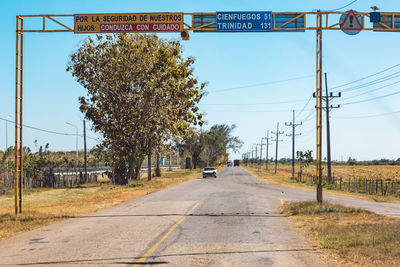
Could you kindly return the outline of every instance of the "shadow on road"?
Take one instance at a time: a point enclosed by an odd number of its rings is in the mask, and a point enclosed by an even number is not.
[[[209,213],[206,213],[202,214],[190,214],[186,216],[193,217],[286,217],[285,215],[278,213],[272,214],[268,213],[260,214],[251,213],[247,214],[235,213],[221,213],[213,214]],[[184,216],[187,214],[170,213],[172,214],[121,214],[99,215],[91,215],[76,217],[79,218],[102,218],[123,217],[159,217],[180,216]]]
[[[265,250],[256,250],[234,251],[227,251],[205,252],[181,253],[173,254],[169,254],[150,256],[149,260],[165,257],[177,257],[190,256],[213,255],[221,255],[236,254],[259,253],[269,253],[300,252],[304,252],[315,251],[318,249],[297,248],[292,249],[287,249]],[[57,261],[37,262],[18,264],[22,266],[37,265],[44,265],[67,264],[78,264],[82,263],[89,264],[135,264],[138,259],[143,258],[140,256],[138,257],[132,257],[110,258],[84,259],[71,260],[65,261]],[[164,261],[147,261],[149,262],[140,263],[140,265],[153,265],[167,264],[170,262]]]

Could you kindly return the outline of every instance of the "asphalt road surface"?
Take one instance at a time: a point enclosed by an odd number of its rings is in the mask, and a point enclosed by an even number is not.
[[[285,188],[260,182],[239,168],[231,167],[226,169],[215,178],[197,179],[132,200],[90,215],[68,220],[22,234],[0,242],[0,265],[49,265],[53,266],[80,265],[119,265],[137,266],[141,265],[170,266],[324,266],[325,264],[318,256],[317,250],[309,245],[302,237],[295,233],[285,217],[279,213],[281,199],[290,200],[314,199],[314,193]],[[385,214],[400,215],[399,206],[392,204],[383,204],[337,197],[329,197],[334,201],[353,206],[369,206],[372,210],[381,209]]]

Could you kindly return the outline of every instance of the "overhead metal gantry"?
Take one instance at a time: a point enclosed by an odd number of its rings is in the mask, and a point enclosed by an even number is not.
[[[67,32],[88,34],[95,33],[134,32],[180,32],[182,39],[189,40],[189,31],[198,32],[219,32],[217,12],[213,13],[139,13],[117,14],[89,14],[80,15],[62,14],[16,15],[16,55],[15,78],[15,167],[14,175],[15,205],[15,213],[22,213],[23,169],[23,134],[22,130],[23,114],[23,63],[24,33],[54,33]],[[252,12],[256,13],[268,13],[268,25],[262,25],[263,30],[257,32],[303,32],[307,30],[316,30],[316,166],[317,188],[317,200],[322,203],[322,93],[322,31],[327,30],[342,30],[350,34],[355,34],[361,31],[390,32],[400,32],[400,12],[357,12],[353,11],[339,12],[332,12],[319,11],[315,12]],[[351,14],[358,25],[358,29],[351,29],[342,27]],[[109,25],[103,31],[100,25]],[[163,27],[153,27],[164,23]],[[238,30],[242,33],[246,30]],[[311,21],[310,26],[307,21]],[[139,25],[146,27],[137,27]]]

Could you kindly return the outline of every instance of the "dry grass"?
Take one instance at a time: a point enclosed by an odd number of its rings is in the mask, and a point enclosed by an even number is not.
[[[281,164],[283,165],[278,165],[278,170],[276,175],[274,172],[274,167],[271,165],[269,170],[267,171],[264,165],[261,169],[243,165],[241,167],[255,177],[266,182],[293,188],[300,189],[307,191],[315,191],[315,185],[304,183],[300,183],[291,178],[291,165],[285,165]],[[359,199],[372,200],[378,202],[382,202],[399,203],[400,199],[393,196],[387,196],[371,195],[353,192],[340,191],[333,188],[324,188],[324,192],[330,194],[351,197]],[[307,169],[307,171],[316,171],[312,166]],[[395,166],[375,166],[379,169],[381,167],[397,167]],[[355,166],[358,167],[364,167],[371,168],[374,166]],[[346,168],[352,166],[343,166],[343,169],[346,170]]]
[[[319,205],[315,202],[295,202],[284,205],[284,214],[290,218],[305,236],[309,238],[311,242],[315,244],[330,254],[335,259],[348,266],[400,266],[400,219],[376,214],[360,209],[349,208],[338,205],[326,203]]]
[[[313,189],[309,186],[305,185],[306,184],[295,183],[290,179],[290,175],[288,175],[286,170],[278,169],[277,174],[274,173],[274,170],[272,165],[269,170],[265,170],[265,165],[262,169],[254,168],[249,166],[241,165],[241,167],[253,176],[261,180],[271,183],[279,185],[283,185],[288,187],[297,188],[301,188],[305,190],[311,190]]]
[[[332,167],[332,174],[336,177],[341,177],[345,178],[352,177],[368,178],[375,179],[400,179],[400,165],[372,165],[368,166],[356,165],[337,165],[333,164]],[[285,173],[287,175],[291,175],[291,164],[278,164],[278,169],[281,173]],[[307,174],[315,175],[315,165],[310,165],[309,167],[304,169],[303,172]],[[326,173],[327,169],[326,166],[323,166],[323,175],[327,175]],[[295,167],[297,172],[299,169],[298,163]]]
[[[162,177],[158,178],[153,178],[150,182],[146,180],[134,181],[128,186],[124,186],[112,185],[109,181],[96,184],[91,184],[73,188],[63,189],[40,189],[24,190],[23,215],[14,216],[14,204],[13,191],[0,197],[0,240],[14,235],[19,232],[31,230],[46,225],[68,218],[79,216],[112,206],[127,200],[139,197],[164,188],[195,178],[201,177],[201,169],[190,171],[186,170],[164,171]]]

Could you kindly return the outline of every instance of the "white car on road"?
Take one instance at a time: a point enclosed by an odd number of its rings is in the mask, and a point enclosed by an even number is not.
[[[217,171],[215,167],[205,167],[203,171],[203,178],[205,178],[209,176],[216,178],[217,176]]]

